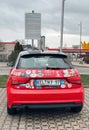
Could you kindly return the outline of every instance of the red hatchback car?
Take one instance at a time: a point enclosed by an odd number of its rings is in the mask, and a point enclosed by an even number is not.
[[[8,78],[7,85],[7,113],[10,114],[14,114],[17,110],[17,108],[22,108],[26,107],[33,108],[55,108],[66,107],[70,107],[72,112],[80,112],[82,109],[84,102],[84,90],[79,73],[78,72],[73,66],[68,59],[67,55],[63,53],[59,52],[41,51],[24,51],[19,54],[19,55],[14,66],[11,70]]]

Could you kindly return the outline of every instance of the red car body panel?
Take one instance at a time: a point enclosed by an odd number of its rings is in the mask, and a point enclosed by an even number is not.
[[[35,69],[37,70],[18,69],[12,69],[10,72],[9,77],[7,83],[7,99],[9,108],[10,108],[14,105],[27,104],[42,104],[49,103],[47,104],[54,103],[74,103],[76,104],[81,103],[83,106],[84,102],[84,89],[82,84],[81,81],[80,75],[79,75],[77,70],[76,69],[60,70],[44,70],[46,69],[39,70]],[[42,79],[60,80],[60,82],[64,82],[64,84],[58,84],[60,85],[56,88],[51,87],[53,86],[48,87],[44,86],[42,88],[38,89],[36,87],[34,82],[38,80],[44,80]]]
[[[11,89],[10,93],[12,94],[7,93],[9,94],[8,99],[8,106],[11,108],[13,104],[35,104],[39,103],[37,104],[42,103],[84,103],[83,92],[84,91],[80,88],[76,90],[75,89],[67,90],[47,90],[49,91],[43,90],[19,90]]]

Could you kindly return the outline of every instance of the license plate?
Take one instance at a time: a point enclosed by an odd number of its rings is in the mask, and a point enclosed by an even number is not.
[[[35,80],[34,82],[36,86],[59,86],[60,84],[60,80]]]

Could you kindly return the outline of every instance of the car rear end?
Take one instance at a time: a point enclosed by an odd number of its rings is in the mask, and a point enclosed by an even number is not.
[[[81,111],[82,108],[84,103],[84,90],[82,85],[80,76],[78,72],[71,64],[68,60],[66,55],[61,54],[57,54],[53,53],[52,54],[46,53],[40,53],[35,54],[28,54],[20,56],[20,57],[16,66],[11,72],[8,79],[7,84],[7,99],[8,109],[11,110],[15,108],[29,107],[30,108],[54,108],[65,107],[69,107],[74,111],[78,112]]]

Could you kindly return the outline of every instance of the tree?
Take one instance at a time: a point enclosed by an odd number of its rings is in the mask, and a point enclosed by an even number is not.
[[[23,48],[21,44],[17,41],[14,48],[14,51],[20,53],[18,52],[23,51]]]
[[[17,56],[18,56],[19,52],[23,51],[23,48],[21,44],[17,41],[14,48],[14,60],[16,60]],[[15,62],[16,61],[14,61],[14,62]]]
[[[17,41],[14,48],[14,52],[13,50],[10,56],[9,54],[8,61],[9,62],[13,62],[13,64],[14,64],[20,51],[23,51],[23,48],[21,44]]]

